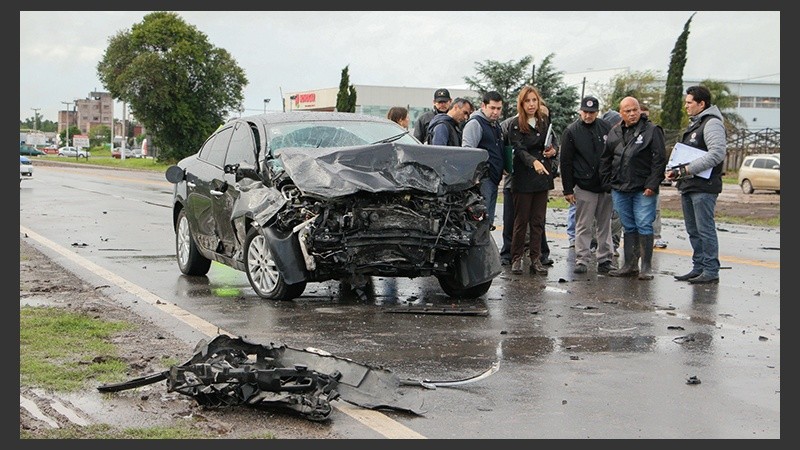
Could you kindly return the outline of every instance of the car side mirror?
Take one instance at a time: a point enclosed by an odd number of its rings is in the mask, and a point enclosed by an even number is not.
[[[185,179],[185,173],[184,169],[180,168],[179,166],[173,165],[168,168],[165,173],[165,176],[168,181],[174,184],[177,184]]]
[[[256,168],[251,166],[239,164],[231,164],[229,165],[225,165],[224,168],[225,173],[234,174],[236,182],[238,182],[245,178],[250,179],[257,181],[262,181],[261,177]]]

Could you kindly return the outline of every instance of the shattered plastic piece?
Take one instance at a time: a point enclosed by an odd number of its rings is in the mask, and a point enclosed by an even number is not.
[[[407,380],[401,380],[401,385],[408,385],[421,386],[430,389],[434,389],[437,387],[451,387],[463,385],[475,382],[486,378],[499,371],[499,362],[493,363],[491,368],[477,375],[459,380],[445,381],[433,381],[425,379],[419,380],[405,379]]]
[[[692,376],[687,379],[686,384],[692,385],[696,385],[701,384],[701,380],[696,376]]]

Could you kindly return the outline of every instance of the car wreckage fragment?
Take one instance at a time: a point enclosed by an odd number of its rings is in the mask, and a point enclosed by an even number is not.
[[[331,401],[340,399],[357,406],[372,409],[388,409],[422,415],[423,400],[418,391],[400,390],[401,386],[419,386],[431,389],[441,386],[458,386],[483,379],[499,370],[496,364],[490,369],[474,377],[451,381],[401,380],[389,370],[336,356],[318,349],[295,349],[282,344],[263,345],[250,342],[243,338],[219,335],[207,343],[203,339],[197,344],[195,355],[185,363],[161,372],[119,383],[104,384],[98,387],[98,391],[107,393],[136,388],[166,380],[169,392],[175,392],[192,397],[202,406],[211,407],[243,405],[284,407],[293,410],[312,421],[323,421],[328,419],[332,411]]]

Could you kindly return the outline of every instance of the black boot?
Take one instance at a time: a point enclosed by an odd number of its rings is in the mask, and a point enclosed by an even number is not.
[[[616,277],[629,277],[636,276],[639,272],[639,262],[640,253],[639,234],[636,232],[624,233],[623,244],[624,265],[619,269],[608,272],[608,275]]]
[[[638,280],[652,280],[654,277],[651,271],[651,266],[653,251],[654,234],[650,234],[648,235],[639,235],[639,239],[641,256],[641,270],[638,276]]]

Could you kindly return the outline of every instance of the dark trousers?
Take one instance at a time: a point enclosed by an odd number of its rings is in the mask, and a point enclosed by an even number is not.
[[[514,222],[511,251],[512,255],[512,262],[524,256],[526,233],[530,232],[529,253],[532,262],[541,258],[542,252],[541,242],[544,237],[544,233],[548,195],[548,191],[531,193],[514,193]]]
[[[502,234],[503,242],[500,254],[501,260],[511,261],[511,250],[514,219],[514,208],[513,197],[510,186],[503,189],[503,230]],[[550,251],[545,231],[543,228],[541,242],[541,261],[544,262],[549,259]]]

